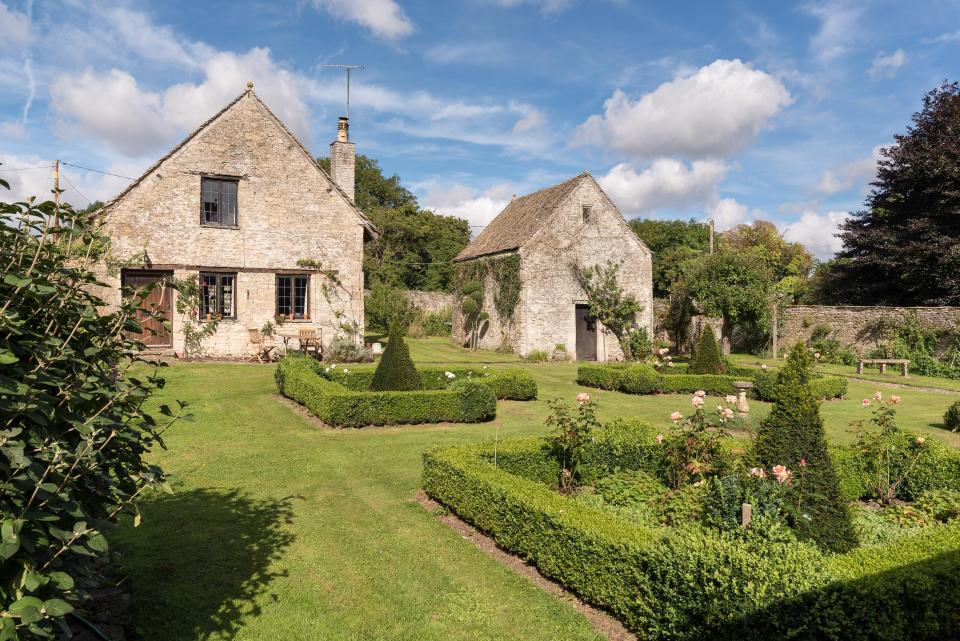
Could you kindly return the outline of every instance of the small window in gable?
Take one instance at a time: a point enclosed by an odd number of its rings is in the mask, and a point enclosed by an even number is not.
[[[593,205],[585,202],[582,206],[582,217],[583,223],[591,223],[591,214]]]
[[[237,203],[238,181],[234,179],[212,178],[202,178],[201,185],[202,198],[201,225],[218,226],[237,226]]]

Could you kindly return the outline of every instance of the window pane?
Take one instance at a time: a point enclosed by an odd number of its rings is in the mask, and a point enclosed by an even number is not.
[[[220,220],[219,186],[218,181],[204,179],[202,182],[202,206],[203,222],[207,223],[218,224]]]
[[[237,197],[237,183],[233,182],[223,181],[221,184],[220,196],[221,216],[221,224],[228,225],[236,225]]]
[[[291,305],[291,277],[287,276],[279,276],[277,279],[277,314],[288,315],[292,314]]]
[[[202,290],[201,295],[201,308],[200,313],[202,318],[205,318],[207,314],[213,314],[218,313],[217,296],[217,276],[214,274],[201,274],[201,281]]]
[[[234,304],[234,281],[235,277],[231,275],[220,275],[220,282],[221,314],[225,317],[235,317]]]
[[[295,276],[294,309],[295,318],[304,318],[306,312],[307,302],[308,277],[304,276]]]

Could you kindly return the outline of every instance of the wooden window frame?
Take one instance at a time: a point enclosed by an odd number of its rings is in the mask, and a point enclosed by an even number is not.
[[[311,287],[312,281],[310,273],[277,273],[275,277],[275,315],[278,316],[282,314],[290,320],[297,321],[309,321],[311,298]],[[299,278],[305,279],[306,283],[304,293],[303,312],[298,316],[296,311],[297,307],[296,302],[296,279]],[[290,300],[289,307],[285,307],[281,312],[280,295],[281,288],[280,285],[281,279],[290,279]],[[289,319],[291,314],[295,318]],[[289,309],[290,314],[284,310]]]
[[[201,176],[200,203],[200,223],[202,227],[238,228],[239,224],[239,177],[212,175],[208,176]],[[235,185],[234,222],[226,224],[222,222],[223,218],[223,211],[218,211],[218,218],[217,222],[207,221],[204,208],[205,202],[205,186],[210,183],[214,183],[218,185],[217,190],[217,201],[222,209],[223,195],[223,184],[229,183]]]
[[[198,320],[204,320],[208,312],[213,316],[217,316],[221,319],[235,320],[237,317],[237,280],[238,274],[235,272],[208,272],[199,272],[200,300],[201,298],[200,307],[198,310]],[[204,280],[205,277],[212,277],[216,279],[216,294],[215,296],[216,306],[219,311],[215,314],[204,310],[207,304],[207,298],[204,294],[205,285]],[[231,312],[229,315],[222,312],[223,304],[223,279],[226,277],[232,278],[232,287]]]

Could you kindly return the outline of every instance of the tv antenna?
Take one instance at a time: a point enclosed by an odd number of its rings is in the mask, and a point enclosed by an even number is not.
[[[346,71],[347,84],[346,87],[346,101],[347,111],[346,115],[349,120],[350,114],[350,88],[351,72],[354,70],[361,70],[365,68],[362,64],[323,64],[322,66],[326,68],[331,68],[342,69]]]

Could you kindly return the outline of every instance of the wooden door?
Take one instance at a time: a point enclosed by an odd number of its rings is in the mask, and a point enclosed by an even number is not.
[[[589,313],[589,306],[578,304],[575,309],[576,325],[576,354],[577,360],[597,360],[597,344],[596,321]]]
[[[136,296],[142,297],[136,317],[140,321],[141,332],[133,337],[150,347],[172,347],[172,336],[162,321],[172,319],[172,290],[159,281],[173,277],[171,272],[135,270],[125,270],[122,275],[123,293],[124,298]]]

